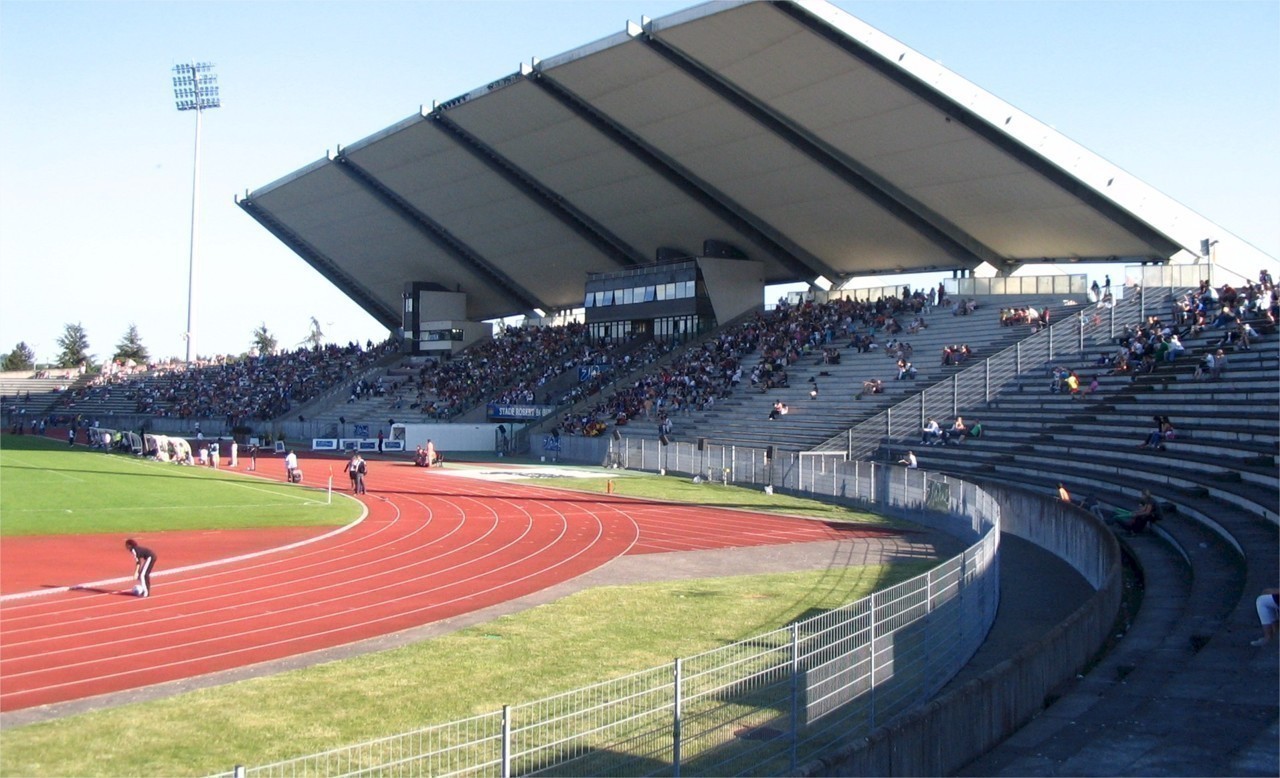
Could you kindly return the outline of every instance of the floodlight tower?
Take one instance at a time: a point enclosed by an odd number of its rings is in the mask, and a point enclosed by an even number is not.
[[[193,313],[195,272],[198,238],[199,171],[201,115],[204,110],[220,107],[220,101],[216,75],[213,71],[213,63],[194,62],[175,66],[172,70],[175,101],[178,111],[194,111],[196,116],[194,151],[189,266],[187,323],[184,338],[186,342],[186,361],[189,365],[192,360],[194,334]]]

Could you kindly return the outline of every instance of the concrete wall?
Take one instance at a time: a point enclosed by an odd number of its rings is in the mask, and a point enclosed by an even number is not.
[[[1083,669],[1100,648],[1113,625],[1122,594],[1121,558],[1118,543],[1108,530],[1092,516],[1056,500],[984,483],[981,487],[1000,502],[1003,530],[1040,546],[1073,565],[1098,591],[1063,623],[989,671],[825,759],[806,764],[799,774],[830,776],[901,775],[949,775],[1009,737],[1045,707],[1046,699]]]

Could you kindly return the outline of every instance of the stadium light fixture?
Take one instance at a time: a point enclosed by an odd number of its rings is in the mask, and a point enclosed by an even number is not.
[[[186,344],[186,363],[192,362],[194,335],[194,292],[198,237],[199,173],[201,127],[201,115],[204,110],[220,107],[219,89],[213,63],[193,62],[174,66],[172,70],[175,104],[178,111],[194,111],[196,116],[194,150],[189,265],[187,321],[184,337]]]

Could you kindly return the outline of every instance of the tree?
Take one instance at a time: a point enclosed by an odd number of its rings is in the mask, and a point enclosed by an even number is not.
[[[253,338],[254,348],[262,355],[271,355],[275,353],[277,349],[277,339],[268,332],[264,321],[253,333]]]
[[[311,324],[307,337],[303,339],[303,344],[309,345],[313,349],[317,349],[323,344],[324,338],[324,334],[317,319],[313,315],[310,320]]]
[[[32,349],[24,342],[19,342],[9,354],[5,356],[0,364],[0,369],[7,371],[26,371],[33,370],[35,366],[35,355]]]
[[[150,359],[147,349],[142,343],[136,325],[131,323],[121,341],[116,348],[114,359],[124,362],[131,359],[137,363],[144,364]]]
[[[79,323],[65,325],[64,334],[56,341],[61,350],[57,360],[57,366],[65,368],[70,368],[91,362],[93,356],[88,352],[89,344],[85,328]]]

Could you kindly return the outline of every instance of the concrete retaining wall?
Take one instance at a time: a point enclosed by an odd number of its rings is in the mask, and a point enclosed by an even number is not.
[[[1113,625],[1122,594],[1121,554],[1118,544],[1106,527],[1091,515],[1056,500],[984,483],[982,488],[997,499],[1001,507],[1003,530],[1040,546],[1070,564],[1096,588],[1096,593],[1066,620],[1001,664],[885,727],[880,728],[829,757],[805,765],[799,774],[818,776],[913,775],[930,776],[951,774],[1010,736],[1042,710],[1055,690],[1078,674],[1101,647]]]

